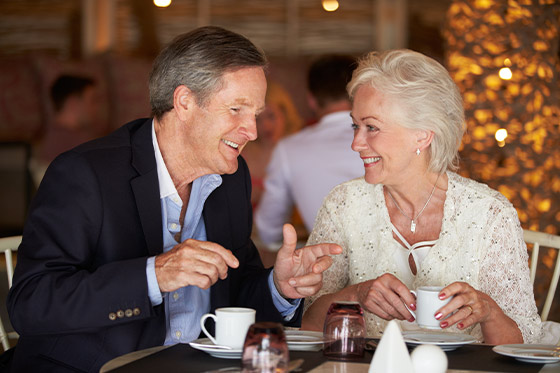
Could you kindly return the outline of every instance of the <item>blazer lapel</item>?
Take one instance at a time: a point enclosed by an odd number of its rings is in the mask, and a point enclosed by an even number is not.
[[[139,174],[139,176],[131,180],[131,187],[133,191],[149,254],[156,255],[162,252],[163,248],[163,240],[161,210],[159,194],[159,185],[154,151],[152,141],[152,120],[150,119],[145,122],[131,135],[132,157],[132,164]]]
[[[225,187],[223,183],[227,182],[227,177],[222,174],[222,185],[212,192],[206,201],[203,211],[203,216],[205,224],[207,237],[208,241],[217,243],[225,247],[231,247],[232,240],[231,229],[223,229],[231,224],[229,204],[227,196],[225,192]],[[211,312],[220,307],[231,306],[229,298],[229,277],[224,280],[218,280],[211,288]]]

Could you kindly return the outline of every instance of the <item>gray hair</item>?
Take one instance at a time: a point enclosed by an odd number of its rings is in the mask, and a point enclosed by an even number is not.
[[[244,36],[222,28],[213,26],[208,26],[196,29],[192,31],[178,36],[158,55],[154,62],[149,80],[150,102],[153,116],[159,119],[167,112],[173,109],[173,97],[175,89],[180,85],[184,85],[192,91],[199,105],[205,105],[209,97],[221,87],[221,79],[224,73],[234,71],[246,67],[266,67],[267,61],[263,52]]]
[[[447,170],[457,170],[459,160],[458,149],[465,130],[465,118],[462,98],[458,88],[445,68],[435,60],[420,53],[405,49],[380,52],[372,52],[360,60],[346,89],[352,101],[358,88],[365,83],[383,94],[388,95],[399,102],[403,108],[403,122],[399,124],[406,128],[428,130],[435,134],[429,150],[429,170],[440,174]]]

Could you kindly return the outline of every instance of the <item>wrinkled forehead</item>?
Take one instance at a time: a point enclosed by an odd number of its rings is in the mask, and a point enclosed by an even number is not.
[[[260,112],[264,109],[267,84],[263,67],[246,67],[233,70],[227,71],[222,75],[218,86],[211,95],[213,99],[225,100],[230,103],[253,107]]]

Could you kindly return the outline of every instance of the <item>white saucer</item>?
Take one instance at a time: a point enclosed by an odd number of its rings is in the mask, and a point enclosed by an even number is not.
[[[323,333],[321,332],[310,331],[290,330],[285,330],[286,338],[289,350],[296,351],[320,351],[323,347]]]
[[[209,354],[214,357],[228,359],[240,359],[242,355],[242,349],[221,349],[217,346],[208,338],[201,338],[189,343],[190,346],[194,348],[205,352]]]
[[[504,345],[493,346],[493,351],[499,354],[506,356],[513,357],[519,361],[531,363],[554,363],[560,361],[560,347],[552,345],[536,344],[508,344]]]
[[[471,336],[471,335],[459,333],[445,332],[421,331],[402,331],[403,338],[406,343],[411,346],[415,346],[424,344],[437,345],[444,351],[451,351],[463,345],[475,343],[477,339]]]

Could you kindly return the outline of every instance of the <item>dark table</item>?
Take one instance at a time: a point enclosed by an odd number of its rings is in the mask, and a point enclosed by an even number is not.
[[[192,348],[187,344],[178,344],[110,371],[120,373],[132,372],[136,373],[171,372],[203,372],[228,367],[240,367],[240,360],[235,360],[215,358],[203,352]],[[508,357],[499,355],[492,351],[492,346],[482,345],[465,345],[453,351],[446,352],[449,364],[449,369],[462,370],[474,370],[492,372],[509,372],[513,373],[520,372],[526,373],[539,372],[544,364],[523,363]],[[322,354],[322,350],[318,352],[300,351],[290,351],[290,359],[304,359],[302,371],[307,372],[327,361]],[[367,351],[363,359],[358,361],[369,365],[374,352]]]

